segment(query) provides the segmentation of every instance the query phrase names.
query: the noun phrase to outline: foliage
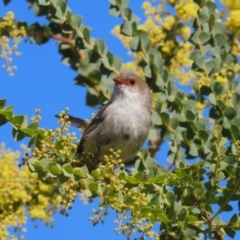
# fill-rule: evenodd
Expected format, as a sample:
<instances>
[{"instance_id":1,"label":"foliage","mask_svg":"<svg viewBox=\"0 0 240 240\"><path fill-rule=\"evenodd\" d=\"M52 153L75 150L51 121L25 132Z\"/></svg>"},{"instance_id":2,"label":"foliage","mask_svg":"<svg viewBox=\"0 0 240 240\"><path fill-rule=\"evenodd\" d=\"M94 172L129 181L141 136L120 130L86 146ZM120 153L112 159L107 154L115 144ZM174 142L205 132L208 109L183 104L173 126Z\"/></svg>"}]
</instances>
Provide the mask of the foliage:
<instances>
[{"instance_id":1,"label":"foliage","mask_svg":"<svg viewBox=\"0 0 240 240\"><path fill-rule=\"evenodd\" d=\"M0 30L0 39L14 39L16 34L22 38L25 34L32 43L43 44L51 39L57 39L62 60L79 73L75 81L88 89L87 104L93 106L104 102L109 99L109 81L122 70L136 72L146 80L152 90L154 98L151 129L149 137L149 148L141 151L136 158L136 163L130 174L125 171L117 149L110 149L109 154L98 168L92 165L90 155L78 156L75 151L77 142L74 134L68 133L69 122L63 113L59 119L60 128L53 130L46 130L38 128L39 112L29 125L24 115L14 117L13 106L6 107L4 98L0 102L0 126L8 122L12 124L14 139L19 141L25 137L30 137L29 148L33 149L31 155L26 158L26 162L31 172L36 173L39 180L63 188L62 203L64 208L69 208L77 193L85 194L90 202L96 197L100 197L100 207L90 220L95 224L101 221L112 207L118 214L116 233L121 233L129 237L135 234L142 239L148 237L155 239L199 239L203 237L222 239L227 235L233 238L240 225L240 219L231 206L232 202L240 200L239 136L240 130L240 98L238 90L239 64L239 43L238 39L240 22L237 17L239 6L231 1L224 0L226 8L218 12L216 2L208 0L166 0L158 5L146 1L143 5L147 19L145 23L139 26L139 19L128 6L128 0L110 0L110 14L123 19L123 23L112 31L131 52L134 58L133 62L122 64L122 60L108 50L103 40L90 37L90 28L82 23L82 16L73 14L64 0L28 0L37 16L45 15L49 21L49 26L42 26L37 23L30 26L22 22L15 22L11 16L10 20L1 19ZM164 140L169 142L168 161L174 166L174 170L170 172L157 164L153 158ZM224 221L220 218L223 212L229 212L231 217ZM175 9L176 14L172 14L169 6Z\"/></svg>"}]
</instances>

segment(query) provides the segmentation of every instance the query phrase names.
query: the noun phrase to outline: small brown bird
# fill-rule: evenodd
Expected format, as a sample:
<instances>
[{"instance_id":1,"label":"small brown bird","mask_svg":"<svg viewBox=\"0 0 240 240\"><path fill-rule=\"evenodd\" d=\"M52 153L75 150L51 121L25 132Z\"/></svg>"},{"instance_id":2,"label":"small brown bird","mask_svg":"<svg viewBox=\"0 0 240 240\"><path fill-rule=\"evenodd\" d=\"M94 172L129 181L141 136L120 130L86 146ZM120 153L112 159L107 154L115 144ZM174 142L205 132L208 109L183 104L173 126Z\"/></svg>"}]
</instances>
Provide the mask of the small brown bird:
<instances>
[{"instance_id":1,"label":"small brown bird","mask_svg":"<svg viewBox=\"0 0 240 240\"><path fill-rule=\"evenodd\" d=\"M69 120L71 124L84 130L77 149L78 154L93 152L95 153L93 161L96 162L102 161L104 155L109 154L110 147L116 151L121 149L121 158L123 162L131 160L137 153L144 142L148 138L151 113L151 107L152 99L150 90L147 84L140 78L133 74L121 74L112 80L116 83L115 84L113 95L111 99L98 113L88 126L84 120L69 115Z\"/></svg>"}]
</instances>

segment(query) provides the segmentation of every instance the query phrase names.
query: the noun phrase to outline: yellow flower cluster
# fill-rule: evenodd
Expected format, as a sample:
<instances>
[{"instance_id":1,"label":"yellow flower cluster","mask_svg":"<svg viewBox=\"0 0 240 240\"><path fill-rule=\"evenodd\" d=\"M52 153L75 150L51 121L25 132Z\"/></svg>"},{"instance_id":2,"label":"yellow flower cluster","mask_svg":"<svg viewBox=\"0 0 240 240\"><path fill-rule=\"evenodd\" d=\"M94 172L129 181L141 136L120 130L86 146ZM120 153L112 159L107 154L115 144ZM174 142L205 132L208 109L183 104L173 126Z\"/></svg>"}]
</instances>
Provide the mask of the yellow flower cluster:
<instances>
[{"instance_id":1,"label":"yellow flower cluster","mask_svg":"<svg viewBox=\"0 0 240 240\"><path fill-rule=\"evenodd\" d=\"M33 151L33 156L38 159L47 158L53 161L56 157L60 155L64 155L67 159L71 156L72 152L76 151L77 146L75 142L77 140L75 132L71 133L65 133L69 130L68 129L71 124L68 120L68 116L64 114L68 111L64 112L64 111L59 114L60 120L59 118L59 123L62 127L55 129L57 130L48 129L50 130L45 130L44 134L44 138L45 139L41 140L41 144L40 148L35 148ZM39 109L37 109L36 111L35 109L36 115L37 116L30 118L34 121L39 121L41 118ZM57 142L61 143L62 148L58 149L56 149L56 144Z\"/></svg>"},{"instance_id":2,"label":"yellow flower cluster","mask_svg":"<svg viewBox=\"0 0 240 240\"><path fill-rule=\"evenodd\" d=\"M240 12L240 1L238 0L222 0L221 2L226 5L227 9L226 8L221 10L221 17L223 20L227 35L230 35L229 41L231 48L231 53L236 56L240 56L240 44L239 40L240 32L240 22L239 18Z\"/></svg>"},{"instance_id":3,"label":"yellow flower cluster","mask_svg":"<svg viewBox=\"0 0 240 240\"><path fill-rule=\"evenodd\" d=\"M0 178L0 238L3 239L10 237L8 230L11 227L15 227L20 233L25 231L23 227L27 219L27 215L34 219L40 219L49 224L52 220L52 215L59 205L60 200L59 198L59 194L54 192L53 186L37 181L35 174L30 173L27 167L25 166L20 170L18 166L19 164L17 160L21 155L19 152L13 152L9 150L6 150L4 144L0 144L0 170L1 168Z\"/></svg>"},{"instance_id":4,"label":"yellow flower cluster","mask_svg":"<svg viewBox=\"0 0 240 240\"><path fill-rule=\"evenodd\" d=\"M17 36L26 36L26 31L24 27L23 26L18 29L16 24L15 23L14 16L13 12L8 12L5 17L1 18L0 21L0 58L5 59L5 63L1 66L8 72L10 76L14 76L14 70L18 69L15 65L11 66L12 60L13 62L12 55L15 54L16 56L20 56L21 54L20 52L16 51L18 45L14 44L11 47L10 38L6 37L5 34L8 34L13 38Z\"/></svg>"},{"instance_id":5,"label":"yellow flower cluster","mask_svg":"<svg viewBox=\"0 0 240 240\"><path fill-rule=\"evenodd\" d=\"M232 97L235 91L231 90L228 89L225 93L220 96L220 100L222 100L224 102L225 106L232 106Z\"/></svg>"},{"instance_id":6,"label":"yellow flower cluster","mask_svg":"<svg viewBox=\"0 0 240 240\"><path fill-rule=\"evenodd\" d=\"M18 30L16 23L15 22L14 16L14 13L10 11L6 13L6 16L0 19L0 36L4 35L5 32L13 37L20 36L26 36L26 31L25 27L21 26Z\"/></svg>"},{"instance_id":7,"label":"yellow flower cluster","mask_svg":"<svg viewBox=\"0 0 240 240\"><path fill-rule=\"evenodd\" d=\"M163 28L167 30L171 30L173 27L175 23L175 18L172 16L167 16L164 20L163 24Z\"/></svg>"},{"instance_id":8,"label":"yellow flower cluster","mask_svg":"<svg viewBox=\"0 0 240 240\"><path fill-rule=\"evenodd\" d=\"M195 109L199 111L200 111L204 110L205 106L205 105L198 101L197 101L195 105Z\"/></svg>"},{"instance_id":9,"label":"yellow flower cluster","mask_svg":"<svg viewBox=\"0 0 240 240\"><path fill-rule=\"evenodd\" d=\"M221 2L227 6L230 10L235 10L240 9L240 1L238 0L221 0Z\"/></svg>"},{"instance_id":10,"label":"yellow flower cluster","mask_svg":"<svg viewBox=\"0 0 240 240\"><path fill-rule=\"evenodd\" d=\"M187 0L185 1L181 1L175 5L175 7L177 11L176 15L180 18L185 20L189 20L189 19L197 16L197 12L198 8L199 8L197 4L195 4L193 0Z\"/></svg>"},{"instance_id":11,"label":"yellow flower cluster","mask_svg":"<svg viewBox=\"0 0 240 240\"><path fill-rule=\"evenodd\" d=\"M240 23L239 15L240 13L240 9L238 10L231 10L231 11L225 22L225 27L226 25L227 29L235 32L237 29L237 33L239 31Z\"/></svg>"},{"instance_id":12,"label":"yellow flower cluster","mask_svg":"<svg viewBox=\"0 0 240 240\"><path fill-rule=\"evenodd\" d=\"M17 46L15 43L12 47L10 44L10 39L4 36L0 37L0 58L4 59L5 60L5 64L2 65L2 68L6 69L6 70L9 74L9 76L13 76L14 74L14 70L18 69L17 68L17 66L13 65L11 65L12 61L13 61L12 56L14 53L16 56L20 56L21 54L20 52L16 51L17 47Z\"/></svg>"},{"instance_id":13,"label":"yellow flower cluster","mask_svg":"<svg viewBox=\"0 0 240 240\"><path fill-rule=\"evenodd\" d=\"M204 75L206 74L199 72L197 72L196 76L197 78L196 84L197 82L197 88L199 89L203 86L209 87L211 85L211 81L212 81L210 77Z\"/></svg>"},{"instance_id":14,"label":"yellow flower cluster","mask_svg":"<svg viewBox=\"0 0 240 240\"><path fill-rule=\"evenodd\" d=\"M187 0L183 2L179 1L171 1L167 0L164 2L173 3L177 11L176 16L172 15L167 9L163 3L154 5L149 1L145 1L142 6L145 12L146 18L146 22L138 26L138 29L146 31L151 42L151 47L157 49L161 58L167 60L165 67L173 74L178 77L178 81L182 84L186 84L195 77L195 73L193 71L189 70L193 62L189 59L193 46L187 41L190 36L191 32L189 27L182 24L191 17L196 16L197 6L192 0ZM123 67L125 71L138 72L136 73L143 78L144 74L142 68L138 67L138 63L142 60L142 53L134 53L134 61L126 63ZM115 35L121 40L127 49L133 37L124 36L120 34L120 27L116 26L112 32ZM181 36L177 40L176 36Z\"/></svg>"},{"instance_id":15,"label":"yellow flower cluster","mask_svg":"<svg viewBox=\"0 0 240 240\"><path fill-rule=\"evenodd\" d=\"M233 39L232 44L232 53L237 56L240 56L240 43L238 39Z\"/></svg>"}]
</instances>

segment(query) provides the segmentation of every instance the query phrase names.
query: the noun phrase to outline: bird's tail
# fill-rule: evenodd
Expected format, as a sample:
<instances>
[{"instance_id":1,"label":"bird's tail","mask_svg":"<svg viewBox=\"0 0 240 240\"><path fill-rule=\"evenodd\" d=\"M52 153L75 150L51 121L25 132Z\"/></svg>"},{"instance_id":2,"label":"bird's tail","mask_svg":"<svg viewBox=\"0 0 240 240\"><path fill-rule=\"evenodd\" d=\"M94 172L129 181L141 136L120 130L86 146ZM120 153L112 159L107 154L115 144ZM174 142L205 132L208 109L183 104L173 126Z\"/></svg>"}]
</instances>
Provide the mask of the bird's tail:
<instances>
[{"instance_id":1,"label":"bird's tail","mask_svg":"<svg viewBox=\"0 0 240 240\"><path fill-rule=\"evenodd\" d=\"M80 128L84 130L87 126L88 125L85 120L84 120L80 118L74 117L70 115L66 114L62 115L64 116L68 116L68 121L70 121L73 126ZM61 117L57 114L56 113L55 117L59 118Z\"/></svg>"}]
</instances>

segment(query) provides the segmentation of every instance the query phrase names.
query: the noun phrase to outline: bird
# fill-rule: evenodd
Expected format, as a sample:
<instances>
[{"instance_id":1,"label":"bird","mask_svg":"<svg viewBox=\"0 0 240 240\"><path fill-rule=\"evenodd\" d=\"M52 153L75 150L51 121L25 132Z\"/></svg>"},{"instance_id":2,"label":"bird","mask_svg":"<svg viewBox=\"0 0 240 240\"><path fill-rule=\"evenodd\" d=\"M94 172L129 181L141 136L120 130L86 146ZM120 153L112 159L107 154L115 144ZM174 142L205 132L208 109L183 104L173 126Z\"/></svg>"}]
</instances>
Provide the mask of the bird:
<instances>
[{"instance_id":1,"label":"bird","mask_svg":"<svg viewBox=\"0 0 240 240\"><path fill-rule=\"evenodd\" d=\"M77 154L94 153L93 162L98 163L102 161L104 156L109 154L109 150L112 149L115 151L121 150L120 156L122 161L124 163L132 160L148 137L151 119L152 94L146 82L134 74L127 73L123 73L112 79L115 83L114 90L111 98L107 104L103 106L88 125L83 119L68 115L68 120L73 125L84 130L77 148Z\"/></svg>"}]
</instances>

